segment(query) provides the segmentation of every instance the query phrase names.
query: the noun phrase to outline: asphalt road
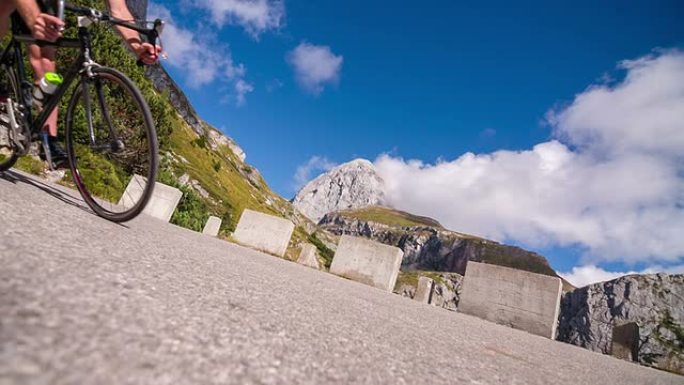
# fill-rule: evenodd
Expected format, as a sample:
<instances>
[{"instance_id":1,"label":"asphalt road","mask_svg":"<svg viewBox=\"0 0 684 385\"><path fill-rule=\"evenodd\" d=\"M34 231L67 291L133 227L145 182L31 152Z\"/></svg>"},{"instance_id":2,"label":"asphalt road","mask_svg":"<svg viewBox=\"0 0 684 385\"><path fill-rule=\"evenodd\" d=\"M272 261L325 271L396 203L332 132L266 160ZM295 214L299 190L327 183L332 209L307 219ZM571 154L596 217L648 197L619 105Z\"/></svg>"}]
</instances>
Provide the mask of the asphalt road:
<instances>
[{"instance_id":1,"label":"asphalt road","mask_svg":"<svg viewBox=\"0 0 684 385\"><path fill-rule=\"evenodd\" d=\"M122 226L95 217L73 193L15 172L0 176L0 384L17 384L441 384L684 384L684 378L426 305L151 219L144 216Z\"/></svg>"}]
</instances>

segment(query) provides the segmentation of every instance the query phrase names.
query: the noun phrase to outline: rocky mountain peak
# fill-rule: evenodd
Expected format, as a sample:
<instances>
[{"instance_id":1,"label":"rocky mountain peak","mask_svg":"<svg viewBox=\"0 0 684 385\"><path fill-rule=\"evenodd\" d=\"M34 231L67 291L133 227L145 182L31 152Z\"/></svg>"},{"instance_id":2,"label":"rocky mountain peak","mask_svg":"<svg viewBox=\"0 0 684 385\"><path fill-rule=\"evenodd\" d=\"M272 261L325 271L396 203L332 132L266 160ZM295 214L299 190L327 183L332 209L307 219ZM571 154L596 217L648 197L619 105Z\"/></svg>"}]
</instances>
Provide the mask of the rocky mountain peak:
<instances>
[{"instance_id":1,"label":"rocky mountain peak","mask_svg":"<svg viewBox=\"0 0 684 385\"><path fill-rule=\"evenodd\" d=\"M384 183L371 162L364 159L357 159L350 162L340 165L317 177L302 188L295 197L292 202L297 209L315 222L319 221L325 214L342 210L354 209L383 204L384 200Z\"/></svg>"}]
</instances>

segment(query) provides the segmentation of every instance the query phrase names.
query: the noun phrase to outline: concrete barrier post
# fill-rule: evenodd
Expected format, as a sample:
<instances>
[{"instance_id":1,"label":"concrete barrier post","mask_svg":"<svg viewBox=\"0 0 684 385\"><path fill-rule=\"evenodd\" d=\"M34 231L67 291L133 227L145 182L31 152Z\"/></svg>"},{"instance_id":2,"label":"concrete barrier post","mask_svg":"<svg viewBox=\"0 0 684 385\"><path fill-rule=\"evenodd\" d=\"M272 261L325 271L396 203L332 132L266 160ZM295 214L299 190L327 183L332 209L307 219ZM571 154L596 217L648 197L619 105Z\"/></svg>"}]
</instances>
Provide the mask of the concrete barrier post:
<instances>
[{"instance_id":1,"label":"concrete barrier post","mask_svg":"<svg viewBox=\"0 0 684 385\"><path fill-rule=\"evenodd\" d=\"M331 273L384 290L391 292L395 286L403 256L403 251L398 248L382 244L362 238L347 236L342 236L330 268Z\"/></svg>"},{"instance_id":2,"label":"concrete barrier post","mask_svg":"<svg viewBox=\"0 0 684 385\"><path fill-rule=\"evenodd\" d=\"M307 243L302 245L299 257L297 263L319 270L320 270L320 264L317 255L317 250L315 246Z\"/></svg>"},{"instance_id":3,"label":"concrete barrier post","mask_svg":"<svg viewBox=\"0 0 684 385\"><path fill-rule=\"evenodd\" d=\"M295 226L288 220L246 209L245 208L233 236L236 241L243 245L283 257L286 251Z\"/></svg>"},{"instance_id":4,"label":"concrete barrier post","mask_svg":"<svg viewBox=\"0 0 684 385\"><path fill-rule=\"evenodd\" d=\"M142 213L164 221L169 222L183 195L181 191L173 187L161 183L155 182L155 186L151 198ZM134 175L131 179L127 187L118 204L128 207L133 206L141 197L145 186L147 183L147 179L139 175Z\"/></svg>"},{"instance_id":5,"label":"concrete barrier post","mask_svg":"<svg viewBox=\"0 0 684 385\"><path fill-rule=\"evenodd\" d=\"M434 285L434 281L430 278L421 276L419 278L415 294L413 299L417 301L428 305L431 301L432 294Z\"/></svg>"},{"instance_id":6,"label":"concrete barrier post","mask_svg":"<svg viewBox=\"0 0 684 385\"><path fill-rule=\"evenodd\" d=\"M458 311L472 315L500 324L523 330L530 333L553 339L555 338L562 288L561 280L558 278L505 267L469 261L466 268L463 287Z\"/></svg>"},{"instance_id":7,"label":"concrete barrier post","mask_svg":"<svg viewBox=\"0 0 684 385\"><path fill-rule=\"evenodd\" d=\"M222 220L219 218L214 216L210 216L207 221L207 222L204 227L202 233L210 236L217 237L219 233L221 224L222 224Z\"/></svg>"}]
</instances>

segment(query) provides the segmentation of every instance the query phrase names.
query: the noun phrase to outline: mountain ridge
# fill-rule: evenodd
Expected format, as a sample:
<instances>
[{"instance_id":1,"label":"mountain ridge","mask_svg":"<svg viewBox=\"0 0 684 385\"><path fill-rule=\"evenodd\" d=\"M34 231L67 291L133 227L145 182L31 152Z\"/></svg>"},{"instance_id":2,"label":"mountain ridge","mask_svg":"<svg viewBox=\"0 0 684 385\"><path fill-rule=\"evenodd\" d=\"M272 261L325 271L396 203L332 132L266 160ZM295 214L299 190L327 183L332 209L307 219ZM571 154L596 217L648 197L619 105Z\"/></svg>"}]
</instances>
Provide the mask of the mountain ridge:
<instances>
[{"instance_id":1,"label":"mountain ridge","mask_svg":"<svg viewBox=\"0 0 684 385\"><path fill-rule=\"evenodd\" d=\"M536 253L525 250L519 247L506 245L479 237L452 231L443 228L420 224L416 226L405 226L401 224L374 221L355 213L365 211L362 209L357 211L349 210L326 214L318 224L320 228L337 236L346 235L365 237L381 243L398 247L404 251L401 271L418 271L449 272L464 275L468 261L489 263L556 277L561 279L565 291L573 290L574 286L558 275L550 266L546 258ZM391 209L384 208L385 213Z\"/></svg>"}]
</instances>

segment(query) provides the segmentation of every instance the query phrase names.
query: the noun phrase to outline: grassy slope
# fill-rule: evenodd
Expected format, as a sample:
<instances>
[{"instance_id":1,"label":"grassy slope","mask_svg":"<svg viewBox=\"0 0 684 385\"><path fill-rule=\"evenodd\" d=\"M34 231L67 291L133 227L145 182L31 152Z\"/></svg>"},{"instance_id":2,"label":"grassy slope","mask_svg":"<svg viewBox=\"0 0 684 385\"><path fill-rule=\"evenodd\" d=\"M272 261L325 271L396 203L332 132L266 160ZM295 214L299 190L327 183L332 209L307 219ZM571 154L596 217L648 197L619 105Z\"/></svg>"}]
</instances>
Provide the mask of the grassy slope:
<instances>
[{"instance_id":1,"label":"grassy slope","mask_svg":"<svg viewBox=\"0 0 684 385\"><path fill-rule=\"evenodd\" d=\"M345 210L340 212L342 215L364 221L369 221L384 224L389 226L408 227L426 226L438 228L443 228L441 224L435 220L427 217L422 217L401 211L379 206L372 206L370 207L353 210Z\"/></svg>"},{"instance_id":2,"label":"grassy slope","mask_svg":"<svg viewBox=\"0 0 684 385\"><path fill-rule=\"evenodd\" d=\"M177 178L186 173L192 179L198 181L202 187L210 194L209 198L198 197L205 204L208 211L213 215L223 218L224 222L222 228L224 234L235 229L240 215L245 208L290 219L295 219L295 212L290 203L270 190L262 177L255 177L256 183L251 182L244 174L253 169L243 162L226 146L219 146L216 151L212 150L206 142L178 117L175 124L171 134L169 152L173 155L165 159L164 164ZM301 226L297 226L293 240L292 248L298 243L306 239L309 235ZM287 256L294 260L294 249Z\"/></svg>"}]
</instances>

